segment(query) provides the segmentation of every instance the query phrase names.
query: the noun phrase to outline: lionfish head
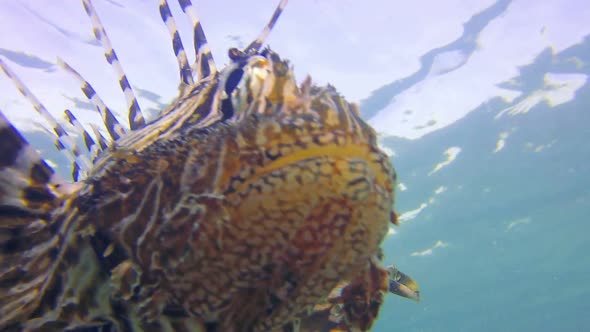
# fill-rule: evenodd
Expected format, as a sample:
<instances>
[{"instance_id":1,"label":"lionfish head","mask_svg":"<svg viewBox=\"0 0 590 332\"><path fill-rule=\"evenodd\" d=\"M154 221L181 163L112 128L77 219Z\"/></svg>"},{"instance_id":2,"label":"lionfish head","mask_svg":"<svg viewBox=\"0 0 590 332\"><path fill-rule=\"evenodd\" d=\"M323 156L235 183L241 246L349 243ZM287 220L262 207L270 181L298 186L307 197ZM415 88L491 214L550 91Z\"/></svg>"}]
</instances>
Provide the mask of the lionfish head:
<instances>
[{"instance_id":1,"label":"lionfish head","mask_svg":"<svg viewBox=\"0 0 590 332\"><path fill-rule=\"evenodd\" d=\"M220 108L224 119L234 118L239 119L250 113L257 112L265 112L260 108L284 102L299 95L299 90L297 86L293 71L287 60L282 60L278 54L268 47L261 51L249 50L243 51L233 48L228 51L232 63L222 70L220 74L219 87Z\"/></svg>"}]
</instances>

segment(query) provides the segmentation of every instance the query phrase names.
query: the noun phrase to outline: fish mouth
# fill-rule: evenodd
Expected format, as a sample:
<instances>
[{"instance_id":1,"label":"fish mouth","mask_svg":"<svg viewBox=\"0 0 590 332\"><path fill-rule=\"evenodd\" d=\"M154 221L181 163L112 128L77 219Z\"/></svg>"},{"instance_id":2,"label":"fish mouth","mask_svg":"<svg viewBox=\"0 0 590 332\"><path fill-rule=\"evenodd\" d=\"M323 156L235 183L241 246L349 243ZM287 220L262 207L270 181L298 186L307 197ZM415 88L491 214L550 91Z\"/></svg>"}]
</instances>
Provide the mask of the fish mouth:
<instances>
[{"instance_id":1,"label":"fish mouth","mask_svg":"<svg viewBox=\"0 0 590 332\"><path fill-rule=\"evenodd\" d=\"M392 174L383 171L383 165L375 161L375 157L368 146L359 144L337 145L339 144L327 144L319 146L309 146L304 149L299 149L277 158L260 167L256 170L257 176L249 177L236 188L236 192L248 187L252 183L259 180L259 178L280 170L289 166L296 165L300 162L317 158L325 158L345 160L359 160L364 161L374 177L375 183L384 188L389 192L393 191ZM228 182L230 178L231 174L227 173L224 178L225 181L220 181L220 183Z\"/></svg>"},{"instance_id":2,"label":"fish mouth","mask_svg":"<svg viewBox=\"0 0 590 332\"><path fill-rule=\"evenodd\" d=\"M389 267L388 271L390 275L389 282L389 291L394 294L416 301L420 301L420 292L418 284L415 280L410 277L402 272L398 270L394 267Z\"/></svg>"}]
</instances>

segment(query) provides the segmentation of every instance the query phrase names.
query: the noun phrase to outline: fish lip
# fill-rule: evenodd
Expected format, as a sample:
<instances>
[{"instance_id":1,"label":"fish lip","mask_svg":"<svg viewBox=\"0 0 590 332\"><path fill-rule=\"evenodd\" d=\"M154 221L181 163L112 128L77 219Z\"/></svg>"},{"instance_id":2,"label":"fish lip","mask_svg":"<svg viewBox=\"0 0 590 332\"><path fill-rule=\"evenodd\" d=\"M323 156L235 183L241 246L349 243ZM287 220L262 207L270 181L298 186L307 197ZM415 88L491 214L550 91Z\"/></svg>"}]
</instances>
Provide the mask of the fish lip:
<instances>
[{"instance_id":1,"label":"fish lip","mask_svg":"<svg viewBox=\"0 0 590 332\"><path fill-rule=\"evenodd\" d=\"M398 284L396 289L392 290L392 289L390 285L390 292L403 297L419 302L420 300L420 291L418 290L414 290L407 286L402 284Z\"/></svg>"}]
</instances>

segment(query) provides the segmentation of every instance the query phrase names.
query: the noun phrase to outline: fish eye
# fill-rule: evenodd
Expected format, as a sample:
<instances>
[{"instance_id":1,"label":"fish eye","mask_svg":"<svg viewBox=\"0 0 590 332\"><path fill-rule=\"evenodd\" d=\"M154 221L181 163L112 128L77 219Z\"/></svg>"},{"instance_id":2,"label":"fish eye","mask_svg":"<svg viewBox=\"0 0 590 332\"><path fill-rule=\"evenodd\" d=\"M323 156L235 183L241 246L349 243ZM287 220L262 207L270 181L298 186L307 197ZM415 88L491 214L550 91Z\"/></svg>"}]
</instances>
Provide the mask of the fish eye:
<instances>
[{"instance_id":1,"label":"fish eye","mask_svg":"<svg viewBox=\"0 0 590 332\"><path fill-rule=\"evenodd\" d=\"M228 75L224 85L224 90L227 96L221 103L221 111L223 115L222 121L226 120L234 116L234 112L235 113L231 98L233 92L239 84L244 74L243 65L240 65L231 72Z\"/></svg>"},{"instance_id":2,"label":"fish eye","mask_svg":"<svg viewBox=\"0 0 590 332\"><path fill-rule=\"evenodd\" d=\"M219 83L219 88L223 93L221 98L220 109L222 113L222 121L232 118L250 103L246 99L258 94L262 88L263 83L267 78L270 73L269 65L269 61L265 58L259 55L249 56L245 56L234 62L226 69ZM243 52L241 51L237 50L236 52Z\"/></svg>"},{"instance_id":3,"label":"fish eye","mask_svg":"<svg viewBox=\"0 0 590 332\"><path fill-rule=\"evenodd\" d=\"M243 67L238 67L231 72L226 80L224 89L228 96L230 96L233 91L238 85L243 76L244 72L245 71L241 68Z\"/></svg>"}]
</instances>

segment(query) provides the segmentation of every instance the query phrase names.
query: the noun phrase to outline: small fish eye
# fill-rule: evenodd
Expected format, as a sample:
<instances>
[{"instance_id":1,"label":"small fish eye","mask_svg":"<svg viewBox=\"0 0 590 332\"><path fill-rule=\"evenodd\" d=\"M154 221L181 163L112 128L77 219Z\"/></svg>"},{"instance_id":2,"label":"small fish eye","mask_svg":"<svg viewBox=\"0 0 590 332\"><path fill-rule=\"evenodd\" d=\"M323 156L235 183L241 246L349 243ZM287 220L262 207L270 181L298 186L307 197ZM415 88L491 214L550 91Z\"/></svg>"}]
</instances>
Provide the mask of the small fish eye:
<instances>
[{"instance_id":1,"label":"small fish eye","mask_svg":"<svg viewBox=\"0 0 590 332\"><path fill-rule=\"evenodd\" d=\"M224 99L221 104L221 110L223 115L222 119L223 121L233 117L234 113L234 108L232 104L231 97L232 92L234 91L243 77L244 71L241 67L237 67L229 74L225 82L224 89L228 97Z\"/></svg>"},{"instance_id":2,"label":"small fish eye","mask_svg":"<svg viewBox=\"0 0 590 332\"><path fill-rule=\"evenodd\" d=\"M228 56L231 60L235 62L240 60L246 57L246 55L244 52L237 48L230 48L228 51Z\"/></svg>"}]
</instances>

